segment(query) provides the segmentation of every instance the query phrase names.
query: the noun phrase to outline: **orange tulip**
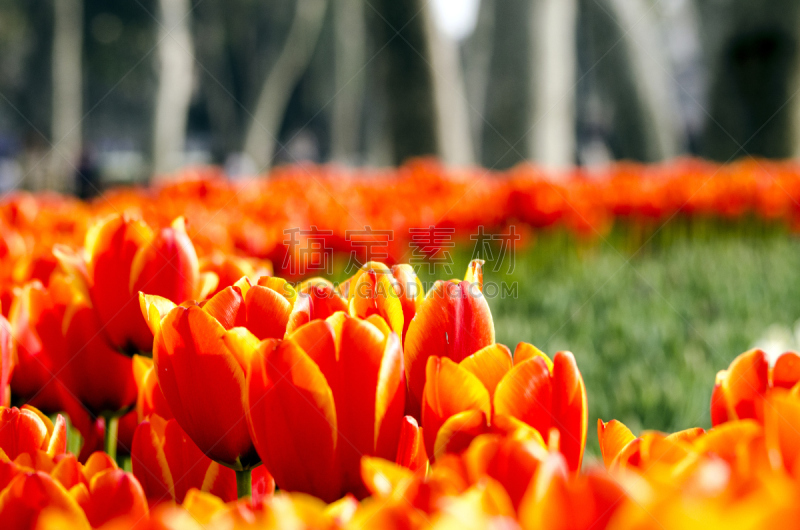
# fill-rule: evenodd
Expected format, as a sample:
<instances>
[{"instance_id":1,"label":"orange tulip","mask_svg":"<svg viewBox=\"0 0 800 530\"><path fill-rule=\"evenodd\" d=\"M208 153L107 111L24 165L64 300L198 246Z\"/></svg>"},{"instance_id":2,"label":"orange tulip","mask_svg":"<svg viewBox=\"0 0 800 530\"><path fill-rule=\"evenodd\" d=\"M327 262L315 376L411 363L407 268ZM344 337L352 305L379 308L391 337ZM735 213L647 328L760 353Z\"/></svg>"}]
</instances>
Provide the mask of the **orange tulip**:
<instances>
[{"instance_id":1,"label":"orange tulip","mask_svg":"<svg viewBox=\"0 0 800 530\"><path fill-rule=\"evenodd\" d=\"M711 414L712 424L716 426L725 422L740 419L755 419L763 423L765 411L764 405L766 397L776 388L791 389L800 382L800 355L793 352L787 352L778 357L773 367L769 367L766 355L762 350L753 349L740 355L732 361L728 369L720 371L717 376L711 399Z\"/></svg>"},{"instance_id":2,"label":"orange tulip","mask_svg":"<svg viewBox=\"0 0 800 530\"><path fill-rule=\"evenodd\" d=\"M468 278L476 280L460 282L455 281L437 282L421 303L408 329L404 344L405 367L409 393L407 411L412 415L419 417L428 359L432 357L447 358L457 363L481 349L494 343L495 338L493 321L489 307L481 292L482 286L470 267Z\"/></svg>"},{"instance_id":3,"label":"orange tulip","mask_svg":"<svg viewBox=\"0 0 800 530\"><path fill-rule=\"evenodd\" d=\"M523 343L517 347L513 361L509 349L499 344L488 346L465 358L457 364L449 358L429 357L422 406L422 422L428 454L437 458L447 452L459 452L466 448L475 436L493 430L509 431L527 425L539 432L542 437L548 436L553 427L559 434L560 450L565 457L570 471L575 472L580 469L587 435L588 413L585 386L572 354L568 352L558 352L553 361L533 346Z\"/></svg>"},{"instance_id":4,"label":"orange tulip","mask_svg":"<svg viewBox=\"0 0 800 530\"><path fill-rule=\"evenodd\" d=\"M226 502L236 500L237 496L236 476L233 470L223 467L206 456L199 449L186 435L175 420L166 420L156 415L152 416L138 425L134 436L131 454L133 473L142 485L148 501L152 505L168 500L182 503L189 488L195 488L212 493Z\"/></svg>"},{"instance_id":5,"label":"orange tulip","mask_svg":"<svg viewBox=\"0 0 800 530\"><path fill-rule=\"evenodd\" d=\"M170 409L178 423L196 445L213 460L238 470L249 469L259 462L248 431L243 400L245 389L246 359L240 358L231 345L248 337L257 342L251 333L239 326L245 323L248 308L239 286L225 288L201 306L191 304L176 306L168 300L155 296L141 295L141 308L155 337L154 346L154 362L159 386ZM247 294L252 303L250 309L260 308L264 299L275 301L278 294L266 288L253 286Z\"/></svg>"},{"instance_id":6,"label":"orange tulip","mask_svg":"<svg viewBox=\"0 0 800 530\"><path fill-rule=\"evenodd\" d=\"M243 340L239 345L244 350L239 356L251 358L247 387L247 414L250 431L259 454L281 489L311 493L329 502L349 492L362 496L366 493L360 474L361 455L375 455L393 460L397 456L405 396L400 341L381 318L371 317L367 322L338 313L324 321L313 321L290 333L284 342L264 341L254 348Z\"/></svg>"},{"instance_id":7,"label":"orange tulip","mask_svg":"<svg viewBox=\"0 0 800 530\"><path fill-rule=\"evenodd\" d=\"M340 290L347 298L350 315L355 317L366 318L374 314L381 316L395 333L403 340L414 316L423 299L423 290L422 285L410 265L397 265L391 268L380 262L368 262L359 269L356 274L341 285Z\"/></svg>"},{"instance_id":8,"label":"orange tulip","mask_svg":"<svg viewBox=\"0 0 800 530\"><path fill-rule=\"evenodd\" d=\"M44 472L20 473L0 493L0 520L5 528L17 530L33 530L37 528L48 527L43 523L49 518L58 518L59 524L49 528L67 528L79 530L89 530L90 526L82 509L65 488Z\"/></svg>"},{"instance_id":9,"label":"orange tulip","mask_svg":"<svg viewBox=\"0 0 800 530\"><path fill-rule=\"evenodd\" d=\"M594 528L606 528L619 507L627 498L626 493L617 482L603 473L594 471L583 475L570 477L567 464L560 453L550 453L545 461L539 465L528 489L520 504L519 513L520 522L523 529L532 529L545 528L557 530L588 530Z\"/></svg>"}]
</instances>

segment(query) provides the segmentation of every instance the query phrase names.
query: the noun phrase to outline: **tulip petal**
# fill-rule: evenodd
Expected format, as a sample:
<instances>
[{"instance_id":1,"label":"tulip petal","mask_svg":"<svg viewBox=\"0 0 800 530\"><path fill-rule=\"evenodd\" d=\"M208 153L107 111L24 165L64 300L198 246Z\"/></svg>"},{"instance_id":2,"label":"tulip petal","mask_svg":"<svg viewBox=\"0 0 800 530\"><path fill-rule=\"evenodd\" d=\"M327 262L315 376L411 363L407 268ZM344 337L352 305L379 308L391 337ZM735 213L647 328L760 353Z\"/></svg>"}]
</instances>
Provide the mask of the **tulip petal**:
<instances>
[{"instance_id":1,"label":"tulip petal","mask_svg":"<svg viewBox=\"0 0 800 530\"><path fill-rule=\"evenodd\" d=\"M184 222L180 221L171 226L163 228L149 242L138 249L131 265L129 280L129 288L132 293L142 292L158 295L178 303L196 299L199 294L200 278L198 258L193 244L185 230Z\"/></svg>"},{"instance_id":2,"label":"tulip petal","mask_svg":"<svg viewBox=\"0 0 800 530\"><path fill-rule=\"evenodd\" d=\"M400 438L395 463L406 468L414 472L425 469L428 464L428 458L425 449L422 431L417 422L412 416L404 416L402 423Z\"/></svg>"},{"instance_id":3,"label":"tulip petal","mask_svg":"<svg viewBox=\"0 0 800 530\"><path fill-rule=\"evenodd\" d=\"M584 383L573 354L569 352L558 352L554 358L554 368L552 374L552 424L560 430L560 449L567 461L570 470L576 472L580 470L582 462L588 429L588 409L586 391Z\"/></svg>"},{"instance_id":4,"label":"tulip petal","mask_svg":"<svg viewBox=\"0 0 800 530\"><path fill-rule=\"evenodd\" d=\"M731 363L727 375L721 383L728 406L729 416L741 419L751 418L759 420L763 407L763 396L768 386L769 380L769 370L767 358L763 351L755 349L741 354Z\"/></svg>"},{"instance_id":5,"label":"tulip petal","mask_svg":"<svg viewBox=\"0 0 800 530\"><path fill-rule=\"evenodd\" d=\"M604 464L606 468L610 468L611 464L627 445L636 438L627 426L616 420L611 420L606 423L599 419L597 429L600 448Z\"/></svg>"},{"instance_id":6,"label":"tulip petal","mask_svg":"<svg viewBox=\"0 0 800 530\"><path fill-rule=\"evenodd\" d=\"M489 431L487 416L483 410L467 410L448 417L437 431L432 453L435 459L439 459L448 453L459 454L466 450L476 437Z\"/></svg>"},{"instance_id":7,"label":"tulip petal","mask_svg":"<svg viewBox=\"0 0 800 530\"><path fill-rule=\"evenodd\" d=\"M241 291L238 287L234 286L225 288L216 294L210 299L202 304L203 310L213 317L226 329L230 329L234 327L241 327L246 325L246 309L243 297Z\"/></svg>"},{"instance_id":8,"label":"tulip petal","mask_svg":"<svg viewBox=\"0 0 800 530\"><path fill-rule=\"evenodd\" d=\"M494 344L484 348L462 360L459 364L479 378L489 392L490 396L494 395L496 387L512 366L512 358L510 350L506 346L499 344Z\"/></svg>"},{"instance_id":9,"label":"tulip petal","mask_svg":"<svg viewBox=\"0 0 800 530\"><path fill-rule=\"evenodd\" d=\"M245 302L246 306L247 326L252 333L261 340L269 338L283 338L287 330L287 324L293 307L286 298L277 292L267 287L257 285L250 288L247 293Z\"/></svg>"},{"instance_id":10,"label":"tulip petal","mask_svg":"<svg viewBox=\"0 0 800 530\"><path fill-rule=\"evenodd\" d=\"M361 460L361 475L364 483L371 494L378 498L387 498L393 495L397 491L402 491L413 479L414 475L412 471L405 467L386 460L381 458L365 456Z\"/></svg>"},{"instance_id":11,"label":"tulip petal","mask_svg":"<svg viewBox=\"0 0 800 530\"><path fill-rule=\"evenodd\" d=\"M435 457L434 449L439 437L439 431L450 417L466 411L478 411L483 413L483 422L486 423L491 416L491 399L487 389L475 375L447 358L429 357L428 362L426 380L422 405L422 424L427 454ZM470 419L477 421L477 416L472 415ZM455 429L455 423L450 425Z\"/></svg>"},{"instance_id":12,"label":"tulip petal","mask_svg":"<svg viewBox=\"0 0 800 530\"><path fill-rule=\"evenodd\" d=\"M543 352L533 345L528 343L520 342L516 348L513 356L513 360L515 365L532 358L540 358L544 360L551 374L553 370L553 361Z\"/></svg>"},{"instance_id":13,"label":"tulip petal","mask_svg":"<svg viewBox=\"0 0 800 530\"><path fill-rule=\"evenodd\" d=\"M352 488L347 490L359 495L358 489L361 482L360 461L362 455L373 455L392 460L396 455L404 404L405 387L402 375L402 353L398 337L393 334L388 338L377 328L368 322L348 317L342 323L339 350L339 368L343 384L334 395L337 415L339 436L337 443L345 484Z\"/></svg>"},{"instance_id":14,"label":"tulip petal","mask_svg":"<svg viewBox=\"0 0 800 530\"><path fill-rule=\"evenodd\" d=\"M150 295L139 292L140 309L154 337L157 335L161 327L161 322L171 310L175 308L176 304L170 300L156 295Z\"/></svg>"},{"instance_id":15,"label":"tulip petal","mask_svg":"<svg viewBox=\"0 0 800 530\"><path fill-rule=\"evenodd\" d=\"M336 447L337 415L332 392L319 368L291 338L255 356L248 378L248 422L258 453L281 489L311 493L330 502L341 496L334 468L334 456Z\"/></svg>"},{"instance_id":16,"label":"tulip petal","mask_svg":"<svg viewBox=\"0 0 800 530\"><path fill-rule=\"evenodd\" d=\"M797 478L800 471L800 432L797 431L800 424L800 400L786 392L777 392L770 393L768 405L765 409L765 430L767 450L774 467L784 466L787 471Z\"/></svg>"},{"instance_id":17,"label":"tulip petal","mask_svg":"<svg viewBox=\"0 0 800 530\"><path fill-rule=\"evenodd\" d=\"M161 502L175 499L174 484L172 474L164 453L164 434L165 422L154 416L153 420L160 425L160 429L154 427L151 421L144 421L137 427L133 439L131 452L132 460L132 472L139 481L148 500L152 505Z\"/></svg>"},{"instance_id":18,"label":"tulip petal","mask_svg":"<svg viewBox=\"0 0 800 530\"><path fill-rule=\"evenodd\" d=\"M245 419L243 400L245 388L245 373L236 358L225 345L226 330L213 316L197 306L175 308L164 320L154 353L154 358L159 384L172 413L189 436L209 457L230 466L249 465L255 455Z\"/></svg>"},{"instance_id":19,"label":"tulip petal","mask_svg":"<svg viewBox=\"0 0 800 530\"><path fill-rule=\"evenodd\" d=\"M494 408L495 414L502 414L514 417L528 424L541 433L543 437L548 433L552 423L551 416L551 407L553 399L553 387L549 370L544 360L540 358L534 358L515 365L500 382L496 389L494 397Z\"/></svg>"},{"instance_id":20,"label":"tulip petal","mask_svg":"<svg viewBox=\"0 0 800 530\"><path fill-rule=\"evenodd\" d=\"M350 293L350 315L364 319L372 315L376 314L384 318L394 332L401 336L404 329L404 317L403 308L396 285L396 281L387 266L380 264L375 264L375 268L362 269L354 278L355 282Z\"/></svg>"},{"instance_id":21,"label":"tulip petal","mask_svg":"<svg viewBox=\"0 0 800 530\"><path fill-rule=\"evenodd\" d=\"M772 383L774 387L791 389L800 379L800 355L793 352L787 352L778 357L772 371Z\"/></svg>"}]
</instances>

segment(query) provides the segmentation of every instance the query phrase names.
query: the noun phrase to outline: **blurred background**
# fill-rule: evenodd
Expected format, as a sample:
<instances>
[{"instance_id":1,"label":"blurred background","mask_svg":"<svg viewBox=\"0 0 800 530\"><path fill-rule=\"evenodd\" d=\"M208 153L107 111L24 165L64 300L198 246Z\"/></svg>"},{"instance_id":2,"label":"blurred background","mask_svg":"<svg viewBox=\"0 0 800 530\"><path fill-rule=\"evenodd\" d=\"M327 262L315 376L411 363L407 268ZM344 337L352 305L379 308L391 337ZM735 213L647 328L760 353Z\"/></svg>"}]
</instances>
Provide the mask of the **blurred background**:
<instances>
[{"instance_id":1,"label":"blurred background","mask_svg":"<svg viewBox=\"0 0 800 530\"><path fill-rule=\"evenodd\" d=\"M115 185L145 183L186 166L214 164L243 181L279 165L309 162L359 166L396 166L411 157L435 156L450 166L478 165L499 171L530 160L557 175L573 167L606 168L616 160L655 162L692 155L724 163L744 157L800 158L800 82L800 3L796 0L169 0L0 0L0 189L54 190L88 197ZM785 349L800 349L800 241L767 214L763 219L667 219L663 224L625 225L586 242L558 228L535 235L535 242L515 257L515 270L491 278L519 284L518 297L490 300L499 341L513 346L522 339L551 354L561 348L574 350L589 389L590 420L617 418L633 427L671 431L709 423L708 405L715 374L749 346L762 345L773 357ZM457 250L454 271L465 270L471 249ZM768 176L773 166L756 160L751 167ZM588 450L598 451L593 433Z\"/></svg>"},{"instance_id":2,"label":"blurred background","mask_svg":"<svg viewBox=\"0 0 800 530\"><path fill-rule=\"evenodd\" d=\"M168 172L190 164L220 163L232 176L267 172L273 165L306 161L378 166L395 165L412 156L436 155L450 165L477 164L500 170L529 159L547 167L601 166L619 158L650 162L692 154L721 161L749 155L783 158L799 155L800 98L796 98L800 3L790 0L315 0L127 0L119 3L94 0L0 0L0 188L54 189L88 194L92 188L75 180L77 168L95 185L145 181L153 173Z\"/></svg>"}]
</instances>

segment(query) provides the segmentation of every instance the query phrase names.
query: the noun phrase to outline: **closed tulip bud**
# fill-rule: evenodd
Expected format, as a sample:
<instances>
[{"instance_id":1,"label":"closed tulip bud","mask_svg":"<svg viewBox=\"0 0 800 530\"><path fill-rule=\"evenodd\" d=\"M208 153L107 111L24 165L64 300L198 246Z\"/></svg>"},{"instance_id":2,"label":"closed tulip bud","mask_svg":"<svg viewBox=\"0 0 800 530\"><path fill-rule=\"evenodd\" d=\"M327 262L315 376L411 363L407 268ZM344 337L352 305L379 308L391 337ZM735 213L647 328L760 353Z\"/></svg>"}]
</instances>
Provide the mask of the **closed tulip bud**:
<instances>
[{"instance_id":1,"label":"closed tulip bud","mask_svg":"<svg viewBox=\"0 0 800 530\"><path fill-rule=\"evenodd\" d=\"M239 349L232 346L240 341L257 343L257 339L244 327L235 327L245 324L247 307L239 287L228 287L200 306L191 304L176 306L164 298L141 295L141 309L154 333L154 363L159 386L170 409L178 423L200 450L215 461L238 470L249 469L259 462L248 431L243 400L247 360L238 355Z\"/></svg>"},{"instance_id":2,"label":"closed tulip bud","mask_svg":"<svg viewBox=\"0 0 800 530\"><path fill-rule=\"evenodd\" d=\"M62 454L66 451L67 432L65 419L59 414L54 425L49 418L33 407L27 405L20 408L0 407L0 448L9 460L14 460L21 454L35 455L41 450L51 457Z\"/></svg>"},{"instance_id":3,"label":"closed tulip bud","mask_svg":"<svg viewBox=\"0 0 800 530\"><path fill-rule=\"evenodd\" d=\"M457 281L437 282L419 306L415 316L409 325L404 344L405 368L409 391L407 412L420 418L420 408L425 381L426 366L430 357L440 357L447 358L457 363L481 349L494 343L495 339L494 326L490 310L482 292L472 266L466 276L477 281Z\"/></svg>"}]
</instances>

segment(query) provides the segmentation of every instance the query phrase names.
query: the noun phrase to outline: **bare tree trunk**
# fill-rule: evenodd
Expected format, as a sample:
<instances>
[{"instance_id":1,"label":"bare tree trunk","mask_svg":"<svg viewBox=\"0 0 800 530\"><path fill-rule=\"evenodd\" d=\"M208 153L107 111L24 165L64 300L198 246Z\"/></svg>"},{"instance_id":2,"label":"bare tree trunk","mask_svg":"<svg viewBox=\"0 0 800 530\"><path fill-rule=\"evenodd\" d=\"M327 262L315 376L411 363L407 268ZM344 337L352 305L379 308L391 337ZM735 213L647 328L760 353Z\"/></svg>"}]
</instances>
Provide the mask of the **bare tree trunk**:
<instances>
[{"instance_id":1,"label":"bare tree trunk","mask_svg":"<svg viewBox=\"0 0 800 530\"><path fill-rule=\"evenodd\" d=\"M530 129L532 79L530 53L532 36L530 31L531 9L531 0L494 0L494 25L497 29L493 35L489 82L486 94L486 104L482 140L482 162L487 168L500 169L507 168L528 158L528 143L526 139Z\"/></svg>"},{"instance_id":2,"label":"bare tree trunk","mask_svg":"<svg viewBox=\"0 0 800 530\"><path fill-rule=\"evenodd\" d=\"M50 181L48 187L61 191L70 191L75 184L72 180L79 162L82 146L82 130L81 126L83 97L82 86L83 7L83 0L54 0L54 33L52 59L52 77L53 81L52 98L52 140L53 144L50 155Z\"/></svg>"},{"instance_id":3,"label":"bare tree trunk","mask_svg":"<svg viewBox=\"0 0 800 530\"><path fill-rule=\"evenodd\" d=\"M428 59L432 78L437 118L437 140L442 161L449 165L465 166L474 164L474 152L470 128L470 114L465 87L459 47L458 43L443 33L437 25L430 2L425 5L422 15L428 50Z\"/></svg>"},{"instance_id":4,"label":"bare tree trunk","mask_svg":"<svg viewBox=\"0 0 800 530\"><path fill-rule=\"evenodd\" d=\"M744 0L721 0L717 2L696 2L702 24L703 50L706 55L710 77L708 102L710 116L706 122L701 151L704 156L721 161L750 155L763 157L780 158L800 155L800 95L797 84L800 79L800 4L795 0L763 0L759 2ZM724 10L726 17L720 17L719 12Z\"/></svg>"},{"instance_id":5,"label":"bare tree trunk","mask_svg":"<svg viewBox=\"0 0 800 530\"><path fill-rule=\"evenodd\" d=\"M190 6L189 0L159 0L160 14L158 54L160 61L159 84L157 92L154 122L153 149L153 166L156 173L169 171L179 168L183 161L189 105L191 101L194 62L193 53L193 43L189 20Z\"/></svg>"},{"instance_id":6,"label":"bare tree trunk","mask_svg":"<svg viewBox=\"0 0 800 530\"><path fill-rule=\"evenodd\" d=\"M471 127L476 156L482 154L482 132L484 124L486 109L486 98L489 76L493 42L494 22L494 4L495 0L480 0L478 18L475 30L465 43L465 79L467 97L473 111L470 115Z\"/></svg>"},{"instance_id":7,"label":"bare tree trunk","mask_svg":"<svg viewBox=\"0 0 800 530\"><path fill-rule=\"evenodd\" d=\"M529 150L534 160L545 167L559 169L573 167L576 158L575 89L577 66L577 0L537 0L532 11L532 90L533 102L531 106L533 113L531 124L532 130L528 137Z\"/></svg>"},{"instance_id":8,"label":"bare tree trunk","mask_svg":"<svg viewBox=\"0 0 800 530\"><path fill-rule=\"evenodd\" d=\"M671 73L671 65L663 50L656 13L644 0L607 0L622 33L633 80L643 111L647 132L651 137L649 150L651 159L656 160L673 158L685 149L685 136L674 119L678 112L677 98L672 88L676 84Z\"/></svg>"},{"instance_id":9,"label":"bare tree trunk","mask_svg":"<svg viewBox=\"0 0 800 530\"><path fill-rule=\"evenodd\" d=\"M259 96L253 117L247 133L244 145L244 151L261 171L269 171L276 145L282 118L293 89L306 69L311 58L321 30L327 5L327 0L298 0L295 15L282 51L275 64L267 75Z\"/></svg>"},{"instance_id":10,"label":"bare tree trunk","mask_svg":"<svg viewBox=\"0 0 800 530\"><path fill-rule=\"evenodd\" d=\"M385 99L394 163L400 164L410 157L438 154L439 150L437 142L436 106L431 72L424 58L428 56L423 17L424 0L372 0L369 19L370 27L374 32L376 47L381 50L376 62L380 60L379 78L385 89Z\"/></svg>"},{"instance_id":11,"label":"bare tree trunk","mask_svg":"<svg viewBox=\"0 0 800 530\"><path fill-rule=\"evenodd\" d=\"M333 104L331 122L331 158L338 162L351 164L360 160L359 153L365 80L366 44L367 34L363 0L333 0L333 16L335 47L335 93Z\"/></svg>"}]
</instances>

